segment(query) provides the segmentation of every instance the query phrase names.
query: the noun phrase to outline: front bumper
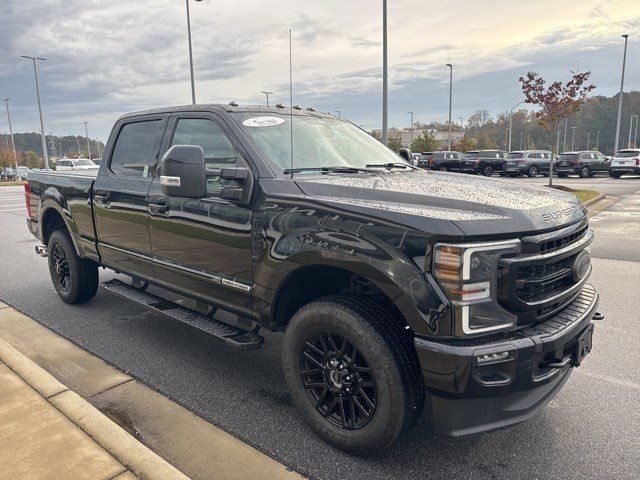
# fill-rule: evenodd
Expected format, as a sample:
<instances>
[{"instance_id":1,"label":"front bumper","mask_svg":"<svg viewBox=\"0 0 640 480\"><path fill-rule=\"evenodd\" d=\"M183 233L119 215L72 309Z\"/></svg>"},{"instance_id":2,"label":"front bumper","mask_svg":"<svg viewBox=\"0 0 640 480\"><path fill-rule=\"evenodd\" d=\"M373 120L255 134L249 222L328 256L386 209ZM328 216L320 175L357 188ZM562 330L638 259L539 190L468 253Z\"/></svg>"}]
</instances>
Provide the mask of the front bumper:
<instances>
[{"instance_id":1,"label":"front bumper","mask_svg":"<svg viewBox=\"0 0 640 480\"><path fill-rule=\"evenodd\" d=\"M481 172L481 166L474 163L475 164L463 164L465 163L461 164L460 169L462 172L473 173L477 173Z\"/></svg>"},{"instance_id":2,"label":"front bumper","mask_svg":"<svg viewBox=\"0 0 640 480\"><path fill-rule=\"evenodd\" d=\"M554 169L557 174L564 174L568 175L579 174L581 167L563 166L559 166Z\"/></svg>"},{"instance_id":3,"label":"front bumper","mask_svg":"<svg viewBox=\"0 0 640 480\"><path fill-rule=\"evenodd\" d=\"M504 172L506 173L525 174L528 170L528 165L524 164L522 165L505 165L503 169Z\"/></svg>"},{"instance_id":4,"label":"front bumper","mask_svg":"<svg viewBox=\"0 0 640 480\"><path fill-rule=\"evenodd\" d=\"M590 284L586 284L574 301L556 315L538 324L513 332L475 340L461 340L446 342L436 342L423 338L416 338L414 343L421 366L425 383L431 394L435 427L441 433L452 436L460 436L500 428L526 420L544 407L563 386L577 362L574 357L575 345L593 325L592 321L598 304L598 293Z\"/></svg>"}]
</instances>

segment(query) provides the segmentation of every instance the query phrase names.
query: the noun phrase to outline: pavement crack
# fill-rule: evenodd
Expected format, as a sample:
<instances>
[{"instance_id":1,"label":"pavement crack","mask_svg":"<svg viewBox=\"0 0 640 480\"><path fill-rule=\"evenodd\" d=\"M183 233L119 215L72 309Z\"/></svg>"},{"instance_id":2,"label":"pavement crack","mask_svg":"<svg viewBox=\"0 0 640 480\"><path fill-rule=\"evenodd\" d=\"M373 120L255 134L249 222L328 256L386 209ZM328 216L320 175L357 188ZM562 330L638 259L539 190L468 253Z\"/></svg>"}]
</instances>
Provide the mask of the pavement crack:
<instances>
[{"instance_id":1,"label":"pavement crack","mask_svg":"<svg viewBox=\"0 0 640 480\"><path fill-rule=\"evenodd\" d=\"M108 387L88 397L87 396L87 400L92 399L97 396L102 394L115 388L134 380L134 378L130 378L114 385Z\"/></svg>"}]
</instances>

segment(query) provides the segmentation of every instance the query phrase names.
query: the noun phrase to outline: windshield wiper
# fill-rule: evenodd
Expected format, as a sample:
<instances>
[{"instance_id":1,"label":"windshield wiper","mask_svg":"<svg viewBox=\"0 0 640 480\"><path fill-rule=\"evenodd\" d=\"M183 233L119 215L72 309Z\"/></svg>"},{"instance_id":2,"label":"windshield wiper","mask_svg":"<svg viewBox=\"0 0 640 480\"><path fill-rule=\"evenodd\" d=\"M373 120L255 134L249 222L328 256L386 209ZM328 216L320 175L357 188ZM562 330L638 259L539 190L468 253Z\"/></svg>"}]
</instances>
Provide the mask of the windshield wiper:
<instances>
[{"instance_id":1,"label":"windshield wiper","mask_svg":"<svg viewBox=\"0 0 640 480\"><path fill-rule=\"evenodd\" d=\"M394 168L409 168L415 170L419 169L407 163L397 162L390 162L392 163L378 164L367 164L366 167L371 168L385 168L389 170L393 169Z\"/></svg>"},{"instance_id":2,"label":"windshield wiper","mask_svg":"<svg viewBox=\"0 0 640 480\"><path fill-rule=\"evenodd\" d=\"M370 173L374 171L368 168L353 167L349 166L324 166L322 167L304 167L289 169L285 169L283 173L287 174L303 172L309 172L332 173L357 173L361 172Z\"/></svg>"}]
</instances>

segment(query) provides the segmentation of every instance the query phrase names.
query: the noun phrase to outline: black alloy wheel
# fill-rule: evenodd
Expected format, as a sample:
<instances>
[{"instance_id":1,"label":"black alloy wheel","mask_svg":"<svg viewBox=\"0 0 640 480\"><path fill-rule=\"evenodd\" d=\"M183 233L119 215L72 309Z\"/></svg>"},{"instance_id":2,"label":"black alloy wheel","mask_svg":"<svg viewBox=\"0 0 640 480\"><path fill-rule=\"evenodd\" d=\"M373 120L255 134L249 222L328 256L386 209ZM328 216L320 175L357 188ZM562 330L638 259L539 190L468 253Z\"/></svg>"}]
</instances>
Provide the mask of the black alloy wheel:
<instances>
[{"instance_id":1,"label":"black alloy wheel","mask_svg":"<svg viewBox=\"0 0 640 480\"><path fill-rule=\"evenodd\" d=\"M482 174L487 177L491 177L493 175L494 171L493 167L492 167L489 165L486 165L482 171Z\"/></svg>"},{"instance_id":2,"label":"black alloy wheel","mask_svg":"<svg viewBox=\"0 0 640 480\"><path fill-rule=\"evenodd\" d=\"M589 167L585 166L581 168L579 175L582 178L588 178L590 175L590 171Z\"/></svg>"},{"instance_id":3,"label":"black alloy wheel","mask_svg":"<svg viewBox=\"0 0 640 480\"><path fill-rule=\"evenodd\" d=\"M66 253L60 244L55 244L52 250L51 255L52 268L54 273L54 281L62 292L67 293L71 290L71 279L69 263Z\"/></svg>"},{"instance_id":4,"label":"black alloy wheel","mask_svg":"<svg viewBox=\"0 0 640 480\"><path fill-rule=\"evenodd\" d=\"M370 366L360 350L339 333L330 331L324 331L315 334L306 340L300 352L299 370L303 387L316 410L335 426L350 430L362 428L369 423L376 410L377 390Z\"/></svg>"}]
</instances>

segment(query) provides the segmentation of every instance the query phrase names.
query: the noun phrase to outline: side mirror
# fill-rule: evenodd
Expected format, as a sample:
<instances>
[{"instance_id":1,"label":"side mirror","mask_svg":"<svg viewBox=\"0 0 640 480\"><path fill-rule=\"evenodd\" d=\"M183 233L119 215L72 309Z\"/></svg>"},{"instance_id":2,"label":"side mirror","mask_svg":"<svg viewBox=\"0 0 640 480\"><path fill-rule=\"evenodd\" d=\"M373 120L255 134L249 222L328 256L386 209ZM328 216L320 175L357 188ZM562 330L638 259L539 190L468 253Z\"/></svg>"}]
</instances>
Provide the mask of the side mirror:
<instances>
[{"instance_id":1,"label":"side mirror","mask_svg":"<svg viewBox=\"0 0 640 480\"><path fill-rule=\"evenodd\" d=\"M219 192L218 196L223 199L240 204L245 204L249 199L251 192L251 184L249 170L245 168L224 168L220 169L207 169L207 176L216 176L225 180L234 180L235 185L224 186Z\"/></svg>"},{"instance_id":2,"label":"side mirror","mask_svg":"<svg viewBox=\"0 0 640 480\"><path fill-rule=\"evenodd\" d=\"M412 153L410 149L405 148L401 148L398 152L399 155L403 158L409 163L412 164Z\"/></svg>"},{"instance_id":3,"label":"side mirror","mask_svg":"<svg viewBox=\"0 0 640 480\"><path fill-rule=\"evenodd\" d=\"M200 146L190 145L173 145L165 154L160 163L160 179L163 193L168 196L199 199L207 196L206 181L206 173L203 150Z\"/></svg>"}]
</instances>

